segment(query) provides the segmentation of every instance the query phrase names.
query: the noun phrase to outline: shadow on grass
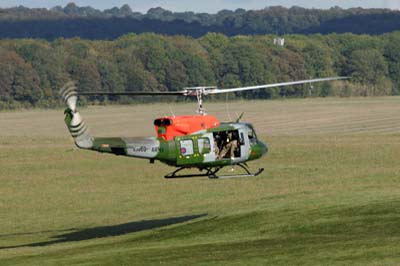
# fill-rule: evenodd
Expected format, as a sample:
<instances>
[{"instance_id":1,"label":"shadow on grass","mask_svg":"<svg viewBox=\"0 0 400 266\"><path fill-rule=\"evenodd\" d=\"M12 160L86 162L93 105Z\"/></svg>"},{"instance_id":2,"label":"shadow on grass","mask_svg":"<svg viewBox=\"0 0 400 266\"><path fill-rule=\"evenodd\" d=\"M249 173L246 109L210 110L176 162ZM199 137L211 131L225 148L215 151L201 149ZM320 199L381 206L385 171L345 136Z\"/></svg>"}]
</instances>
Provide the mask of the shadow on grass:
<instances>
[{"instance_id":1,"label":"shadow on grass","mask_svg":"<svg viewBox=\"0 0 400 266\"><path fill-rule=\"evenodd\" d=\"M0 249L8 249L24 247L36 247L47 246L59 243L78 241L88 240L97 238L101 238L115 236L119 236L131 233L147 230L158 228L166 226L185 222L206 216L208 214L200 214L198 215L185 216L154 220L148 220L128 223L110 226L105 226L97 227L75 231L75 232L58 235L53 237L54 240L47 241L28 244L17 245L11 246L0 246ZM75 228L70 230L76 230Z\"/></svg>"}]
</instances>

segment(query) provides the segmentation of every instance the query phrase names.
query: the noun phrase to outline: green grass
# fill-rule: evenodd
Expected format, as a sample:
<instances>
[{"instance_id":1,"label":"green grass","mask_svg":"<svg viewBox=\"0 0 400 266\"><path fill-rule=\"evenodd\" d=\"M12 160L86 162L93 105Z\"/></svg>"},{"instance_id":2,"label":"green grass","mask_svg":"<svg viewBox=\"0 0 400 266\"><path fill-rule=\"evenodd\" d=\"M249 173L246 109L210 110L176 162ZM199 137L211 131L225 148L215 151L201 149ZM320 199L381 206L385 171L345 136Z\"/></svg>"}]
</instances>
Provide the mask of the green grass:
<instances>
[{"instance_id":1,"label":"green grass","mask_svg":"<svg viewBox=\"0 0 400 266\"><path fill-rule=\"evenodd\" d=\"M354 131L349 134L341 122L335 127L322 126L324 132L316 132L314 127L297 127L305 135L300 135L291 127L299 121L292 114L305 101L279 101L269 103L287 111L292 115L285 116L287 133L267 135L260 124L259 137L269 143L270 153L262 159L251 163L252 168L265 167L266 171L257 177L226 180L210 180L203 178L183 180L166 180L161 176L174 169L159 163L151 165L146 161L76 150L68 138L45 133L41 136L26 137L22 134L10 138L8 129L1 129L0 148L0 265L228 265L400 265L400 259L400 153L400 134L395 133L397 126L387 108L400 99L387 101L379 99L354 100L359 109L373 105L377 114L370 113L386 128L393 127L392 131L376 133L365 115L363 119L370 131L356 131L357 117L353 117ZM321 101L333 110L329 117L344 117L349 100L329 99ZM0 120L12 115L17 116L22 113L0 113ZM123 130L122 125L109 130L110 134ZM306 101L318 109L319 100ZM145 110L148 106L133 107ZM111 107L111 111L116 113L117 107ZM260 119L256 114L249 119ZM51 120L53 110L48 112ZM36 124L34 118L29 123Z\"/></svg>"}]
</instances>

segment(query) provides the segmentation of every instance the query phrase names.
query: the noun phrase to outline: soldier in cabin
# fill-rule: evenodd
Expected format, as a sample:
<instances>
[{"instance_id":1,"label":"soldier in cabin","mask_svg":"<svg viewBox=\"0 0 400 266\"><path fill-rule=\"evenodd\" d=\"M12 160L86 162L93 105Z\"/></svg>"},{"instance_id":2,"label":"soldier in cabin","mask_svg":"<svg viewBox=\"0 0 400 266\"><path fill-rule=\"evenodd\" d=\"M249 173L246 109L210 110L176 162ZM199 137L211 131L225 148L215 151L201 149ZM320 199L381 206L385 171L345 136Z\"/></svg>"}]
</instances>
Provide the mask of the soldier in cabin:
<instances>
[{"instance_id":1,"label":"soldier in cabin","mask_svg":"<svg viewBox=\"0 0 400 266\"><path fill-rule=\"evenodd\" d=\"M229 151L230 157L233 160L235 156L234 154L235 150L238 146L238 140L233 138L233 134L232 132L228 132L226 136L226 139L222 149L219 154L218 159L224 158Z\"/></svg>"}]
</instances>

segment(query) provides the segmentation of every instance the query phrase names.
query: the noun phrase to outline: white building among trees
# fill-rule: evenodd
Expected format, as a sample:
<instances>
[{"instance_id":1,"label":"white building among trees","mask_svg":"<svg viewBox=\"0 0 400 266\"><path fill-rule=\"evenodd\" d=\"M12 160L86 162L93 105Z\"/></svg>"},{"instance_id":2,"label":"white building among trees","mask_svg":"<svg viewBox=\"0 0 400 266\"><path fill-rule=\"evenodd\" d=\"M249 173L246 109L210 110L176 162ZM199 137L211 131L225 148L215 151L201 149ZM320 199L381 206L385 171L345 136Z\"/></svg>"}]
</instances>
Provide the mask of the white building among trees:
<instances>
[{"instance_id":1,"label":"white building among trees","mask_svg":"<svg viewBox=\"0 0 400 266\"><path fill-rule=\"evenodd\" d=\"M281 46L283 47L285 44L285 40L284 38L276 37L278 38L274 38L274 45Z\"/></svg>"}]
</instances>

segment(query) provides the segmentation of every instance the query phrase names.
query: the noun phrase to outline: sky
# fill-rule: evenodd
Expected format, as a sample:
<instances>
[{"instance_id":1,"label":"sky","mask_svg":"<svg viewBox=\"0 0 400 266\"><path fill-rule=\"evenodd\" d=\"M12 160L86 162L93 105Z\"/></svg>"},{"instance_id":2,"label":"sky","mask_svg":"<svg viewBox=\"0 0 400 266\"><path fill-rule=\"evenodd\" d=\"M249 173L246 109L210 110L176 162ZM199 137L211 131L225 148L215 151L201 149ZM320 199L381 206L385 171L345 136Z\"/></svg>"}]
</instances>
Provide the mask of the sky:
<instances>
[{"instance_id":1,"label":"sky","mask_svg":"<svg viewBox=\"0 0 400 266\"><path fill-rule=\"evenodd\" d=\"M0 0L0 8L13 7L21 5L28 7L41 7L50 8L58 5L63 6L70 2L74 2L79 6L91 6L100 10L111 8L115 6L119 7L125 4L129 4L133 11L138 11L144 13L150 8L159 6L169 10L177 12L188 11L214 13L224 9L234 10L238 8L242 8L247 10L252 9L261 9L267 6L273 6L280 5L288 7L295 6L299 6L307 8L321 8L325 9L334 6L339 6L343 8L357 7L372 8L383 8L400 9L400 0L207 0L195 1L173 0L117 0L113 1L107 0L54 0L50 1L40 0Z\"/></svg>"}]
</instances>

